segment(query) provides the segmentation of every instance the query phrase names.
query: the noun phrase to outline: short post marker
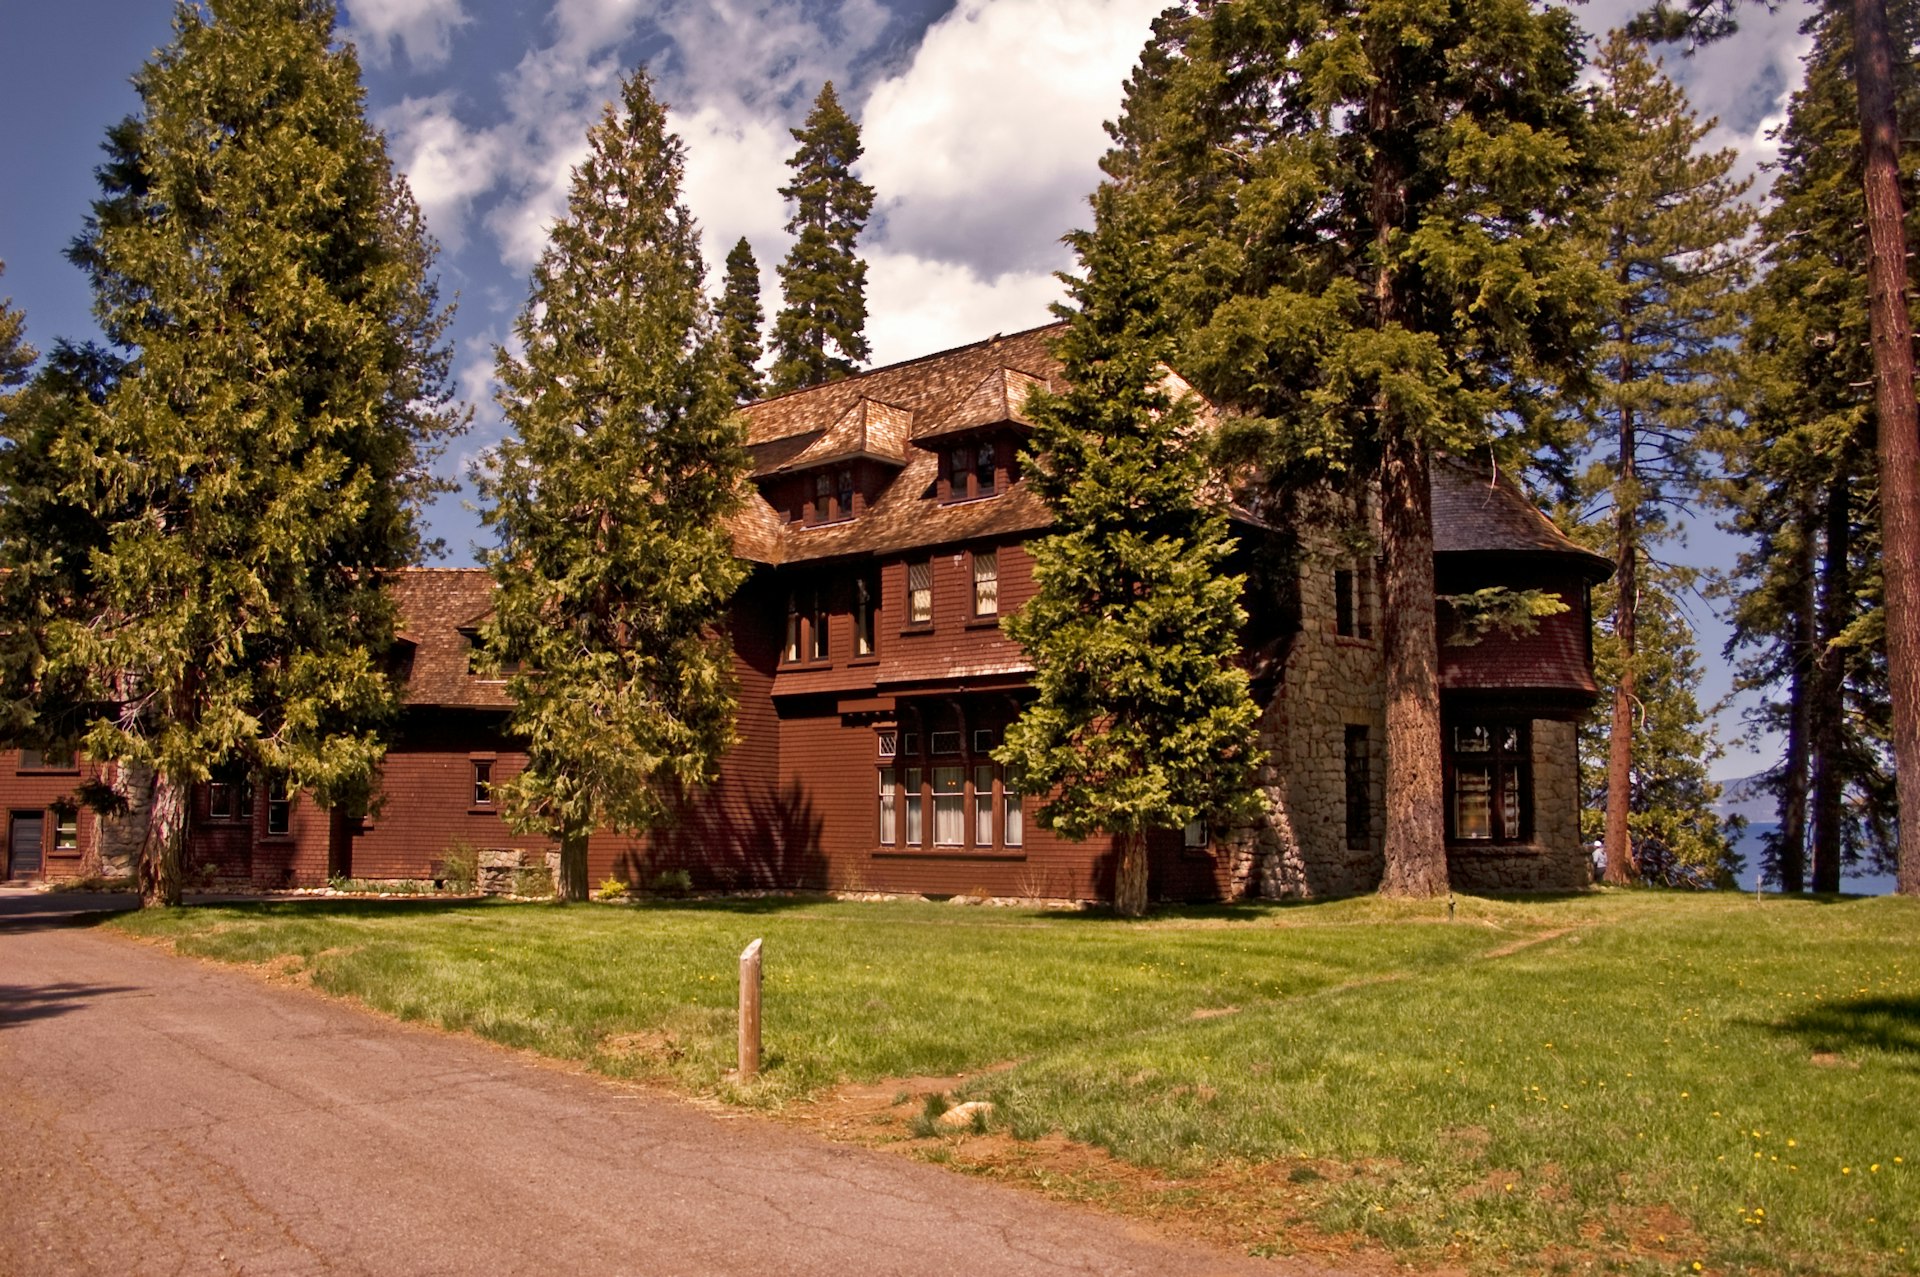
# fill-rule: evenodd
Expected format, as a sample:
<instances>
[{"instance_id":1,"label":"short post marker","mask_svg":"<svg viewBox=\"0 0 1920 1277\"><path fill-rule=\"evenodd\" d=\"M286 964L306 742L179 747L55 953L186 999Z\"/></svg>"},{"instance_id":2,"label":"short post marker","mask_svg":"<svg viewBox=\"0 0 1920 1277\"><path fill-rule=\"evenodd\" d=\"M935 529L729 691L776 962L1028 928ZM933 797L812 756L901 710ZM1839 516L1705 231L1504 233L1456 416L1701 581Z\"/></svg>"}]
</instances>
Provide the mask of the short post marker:
<instances>
[{"instance_id":1,"label":"short post marker","mask_svg":"<svg viewBox=\"0 0 1920 1277\"><path fill-rule=\"evenodd\" d=\"M738 1067L738 1076L744 1081L757 1075L761 1061L761 1020L762 940L757 938L743 950L739 962Z\"/></svg>"}]
</instances>

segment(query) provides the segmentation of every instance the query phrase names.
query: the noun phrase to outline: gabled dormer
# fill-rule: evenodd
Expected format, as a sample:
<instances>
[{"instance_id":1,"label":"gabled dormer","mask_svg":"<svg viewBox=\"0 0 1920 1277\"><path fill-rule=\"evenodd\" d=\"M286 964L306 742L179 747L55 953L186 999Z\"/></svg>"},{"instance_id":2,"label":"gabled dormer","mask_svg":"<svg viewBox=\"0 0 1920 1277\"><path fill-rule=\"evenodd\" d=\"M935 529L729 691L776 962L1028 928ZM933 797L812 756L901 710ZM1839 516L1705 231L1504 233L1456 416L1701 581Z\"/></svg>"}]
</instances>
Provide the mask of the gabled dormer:
<instances>
[{"instance_id":1,"label":"gabled dormer","mask_svg":"<svg viewBox=\"0 0 1920 1277\"><path fill-rule=\"evenodd\" d=\"M995 496L1006 491L1017 478L1019 446L1034 425L1025 415L1026 400L1034 389L1045 386L1043 379L1003 365L995 369L955 405L914 432L912 443L938 457L937 497L941 502L958 502Z\"/></svg>"},{"instance_id":2,"label":"gabled dormer","mask_svg":"<svg viewBox=\"0 0 1920 1277\"><path fill-rule=\"evenodd\" d=\"M824 428L796 440L778 455L766 457L754 475L764 496L791 521L814 527L843 522L862 514L894 472L907 464L906 444L914 423L911 411L862 396Z\"/></svg>"}]
</instances>

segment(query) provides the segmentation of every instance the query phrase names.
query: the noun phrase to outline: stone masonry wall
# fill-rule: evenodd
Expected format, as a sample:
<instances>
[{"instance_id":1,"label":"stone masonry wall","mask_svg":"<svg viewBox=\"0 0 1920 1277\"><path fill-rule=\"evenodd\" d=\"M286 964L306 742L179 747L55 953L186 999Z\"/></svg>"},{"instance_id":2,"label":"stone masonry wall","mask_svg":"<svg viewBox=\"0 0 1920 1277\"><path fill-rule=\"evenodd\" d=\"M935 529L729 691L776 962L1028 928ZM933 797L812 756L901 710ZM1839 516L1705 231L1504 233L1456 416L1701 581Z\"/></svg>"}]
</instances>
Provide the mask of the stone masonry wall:
<instances>
[{"instance_id":1,"label":"stone masonry wall","mask_svg":"<svg viewBox=\"0 0 1920 1277\"><path fill-rule=\"evenodd\" d=\"M1535 719L1531 725L1533 842L1517 846L1449 849L1449 879L1456 890L1475 892L1580 890L1592 884L1591 860L1579 836L1577 739L1574 723Z\"/></svg>"}]
</instances>

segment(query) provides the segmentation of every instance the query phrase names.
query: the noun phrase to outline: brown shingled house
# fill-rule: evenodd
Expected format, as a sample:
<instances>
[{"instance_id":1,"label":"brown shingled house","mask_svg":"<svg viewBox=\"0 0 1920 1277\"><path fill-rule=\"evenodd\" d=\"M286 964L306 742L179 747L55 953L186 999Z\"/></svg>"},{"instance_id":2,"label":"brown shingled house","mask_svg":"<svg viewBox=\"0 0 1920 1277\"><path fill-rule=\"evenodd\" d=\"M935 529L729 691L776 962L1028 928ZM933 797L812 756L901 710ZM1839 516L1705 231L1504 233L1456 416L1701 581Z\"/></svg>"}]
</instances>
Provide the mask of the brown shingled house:
<instances>
[{"instance_id":1,"label":"brown shingled house","mask_svg":"<svg viewBox=\"0 0 1920 1277\"><path fill-rule=\"evenodd\" d=\"M1108 839L1073 843L1037 826L1036 805L989 756L1028 693L1030 665L998 627L1034 590L1027 544L1049 517L1019 473L1027 393L1058 378L1048 327L992 339L759 403L747 409L753 493L733 529L737 553L756 566L735 602L731 625L740 698L740 739L713 788L689 798L676 825L644 839L598 834L589 845L590 881L617 877L644 888L677 869L706 889L807 887L955 895L1097 899L1108 893L1115 849ZM1342 561L1336 539L1266 527L1249 517L1237 523L1245 570L1266 573L1249 588L1249 647L1258 653L1271 815L1254 830L1170 830L1150 841L1151 888L1160 898L1213 899L1249 894L1331 894L1373 889L1380 877L1383 686L1372 559ZM1449 841L1454 883L1467 889L1575 887L1590 877L1577 832L1573 720L1593 700L1587 591L1608 565L1564 539L1512 484L1446 461L1434 470L1437 573L1442 594L1501 584L1550 588L1570 606L1525 637L1496 634L1442 652ZM334 873L369 878L434 877L454 847L544 849L544 841L506 833L492 791L524 762L505 730L505 687L473 673L473 645L491 597L488 577L476 569L410 569L395 580L403 627L395 657L405 707L372 816L348 817L268 786L256 796L236 781L206 787L195 802L192 858L226 881L315 885ZM92 826L66 826L57 772L19 768L12 753L0 760L0 791L13 815L9 865L16 877L77 872ZM1264 541L1291 544L1289 556L1262 555Z\"/></svg>"}]
</instances>

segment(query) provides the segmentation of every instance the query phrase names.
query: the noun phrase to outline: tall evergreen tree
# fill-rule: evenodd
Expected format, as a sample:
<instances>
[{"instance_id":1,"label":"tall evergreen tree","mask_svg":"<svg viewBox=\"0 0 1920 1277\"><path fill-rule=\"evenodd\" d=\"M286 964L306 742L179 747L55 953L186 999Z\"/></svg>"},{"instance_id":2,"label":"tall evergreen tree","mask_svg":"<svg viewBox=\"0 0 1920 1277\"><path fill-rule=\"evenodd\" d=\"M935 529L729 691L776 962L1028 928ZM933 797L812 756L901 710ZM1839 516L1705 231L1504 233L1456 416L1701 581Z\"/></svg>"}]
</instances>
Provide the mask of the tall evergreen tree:
<instances>
[{"instance_id":1,"label":"tall evergreen tree","mask_svg":"<svg viewBox=\"0 0 1920 1277\"><path fill-rule=\"evenodd\" d=\"M1902 192L1901 79L1911 71L1912 29L1900 29L1896 5L1886 0L1831 0L1812 21L1847 25L1846 61L1854 87L1856 178L1866 242L1864 261L1856 237L1839 260L1855 263L1864 281L1874 396L1879 551L1876 560L1886 604L1881 615L1888 695L1890 736L1899 806L1909 818L1899 823L1898 892L1920 897L1920 765L1920 402L1916 401L1914 337L1909 304L1912 270L1908 245L1913 239ZM1735 31L1742 0L1658 0L1635 24L1660 39L1715 39Z\"/></svg>"},{"instance_id":2,"label":"tall evergreen tree","mask_svg":"<svg viewBox=\"0 0 1920 1277\"><path fill-rule=\"evenodd\" d=\"M533 273L529 299L515 326L524 353L496 352L500 403L514 434L499 447L494 468L477 476L498 545L484 556L499 586L486 640L496 658L518 665L509 682L513 728L529 742L527 771L504 787L508 813L520 827L558 834L563 898L585 898L587 836L599 825L637 832L666 819L679 789L710 780L734 733L730 648L718 628L745 569L733 556L723 519L735 507L747 459L728 384L729 359L706 300L696 225L679 199L685 153L644 73L635 73L588 135L589 153L574 173L568 210Z\"/></svg>"},{"instance_id":3,"label":"tall evergreen tree","mask_svg":"<svg viewBox=\"0 0 1920 1277\"><path fill-rule=\"evenodd\" d=\"M412 200L367 121L354 53L334 44L334 8L322 0L217 0L176 8L173 39L135 78L142 111L111 130L96 211L72 255L92 273L99 325L133 359L100 399L72 393L39 442L38 492L8 494L31 508L61 510L98 530L102 543L60 596L25 588L46 565L31 537L9 530L5 625L32 633L30 670L10 672L10 683L79 693L86 710L85 749L96 760L149 769L156 776L139 874L146 904L177 903L191 786L219 766L238 766L333 803L363 790L383 751L378 728L394 701L379 660L394 624L383 575L417 556L416 508L436 488L427 463L462 417L447 406L445 312L427 275L434 252Z\"/></svg>"},{"instance_id":4,"label":"tall evergreen tree","mask_svg":"<svg viewBox=\"0 0 1920 1277\"><path fill-rule=\"evenodd\" d=\"M1036 697L1012 726L997 756L1038 792L1056 791L1038 813L1039 821L1074 838L1105 830L1121 838L1114 890L1115 908L1126 917L1143 914L1148 898L1147 831L1200 821L1233 822L1254 814L1255 711L1246 674L1233 663L1244 615L1238 601L1243 581L1221 572L1229 547L1226 512L1190 436L1194 428L1192 398L1173 399L1163 379L1173 337L1154 285L1156 243L1109 187L1095 197L1097 230L1072 235L1084 276L1071 282L1070 326L1058 347L1069 389L1028 400L1037 423L1028 474L1053 514L1052 530L1034 546L1036 594L1005 626L1034 660Z\"/></svg>"},{"instance_id":5,"label":"tall evergreen tree","mask_svg":"<svg viewBox=\"0 0 1920 1277\"><path fill-rule=\"evenodd\" d=\"M730 358L729 381L735 403L743 405L761 397L764 379L756 367L763 353L761 332L763 313L760 301L760 271L749 241L743 235L727 256L723 294L719 306L720 332Z\"/></svg>"},{"instance_id":6,"label":"tall evergreen tree","mask_svg":"<svg viewBox=\"0 0 1920 1277\"><path fill-rule=\"evenodd\" d=\"M856 254L856 242L872 209L875 192L851 173L863 150L857 124L843 111L830 80L823 86L802 129L791 130L799 148L787 161L794 178L780 192L795 208L786 230L798 237L778 270L783 286L783 305L775 320L773 338L775 361L770 377L772 392L781 393L844 378L871 356L866 337L866 265Z\"/></svg>"},{"instance_id":7,"label":"tall evergreen tree","mask_svg":"<svg viewBox=\"0 0 1920 1277\"><path fill-rule=\"evenodd\" d=\"M1170 248L1165 292L1182 336L1172 363L1237 419L1223 439L1285 484L1316 474L1379 487L1383 528L1387 807L1384 891L1427 896L1446 889L1429 459L1435 449L1484 456L1533 409L1538 377L1578 357L1600 279L1568 233L1574 191L1587 181L1578 30L1566 9L1533 10L1524 0L1461 0L1414 6L1401 0L1247 0L1167 11L1133 76L1105 168L1120 197L1150 209Z\"/></svg>"},{"instance_id":8,"label":"tall evergreen tree","mask_svg":"<svg viewBox=\"0 0 1920 1277\"><path fill-rule=\"evenodd\" d=\"M1749 215L1739 198L1747 185L1729 180L1735 152L1695 153L1714 123L1696 121L1683 93L1625 32L1613 32L1600 51L1595 138L1608 163L1582 230L1609 277L1593 374L1571 399L1581 436L1576 447L1592 460L1580 483L1584 512L1607 520L1606 534L1591 541L1615 561L1615 575L1604 592L1612 604L1606 656L1611 688L1603 826L1607 881L1623 885L1640 877L1634 826L1649 827L1647 806L1635 780L1673 775L1684 759L1635 759L1636 744L1699 750L1707 744L1702 722L1673 721L1679 703L1694 704L1688 679L1699 671L1673 647L1691 652L1685 618L1674 597L1688 584L1658 558L1658 546L1672 534L1671 516L1692 501L1703 483L1700 436L1728 414L1731 362L1726 344L1738 325ZM1637 629L1642 605L1656 610L1661 642L1643 647ZM1666 674L1659 714L1651 708L1656 689L1640 685L1653 666Z\"/></svg>"},{"instance_id":9,"label":"tall evergreen tree","mask_svg":"<svg viewBox=\"0 0 1920 1277\"><path fill-rule=\"evenodd\" d=\"M1745 417L1723 436L1734 527L1755 539L1733 576L1735 634L1729 651L1741 656L1740 686L1786 696L1763 705L1760 725L1785 732L1785 754L1768 779L1781 804L1780 824L1769 840L1768 860L1784 890L1800 890L1809 859L1815 890L1838 891L1844 860L1864 855L1871 864L1891 857L1892 780L1887 767L1887 654L1882 643L1892 605L1882 603L1881 527L1874 515L1883 484L1874 439L1881 429L1880 403L1874 394L1867 279L1847 265L1864 213L1849 17L1837 9L1813 17L1806 83L1794 97L1783 132L1774 204L1762 221L1762 251L1769 270L1755 289L1754 316L1746 335L1744 378L1751 391ZM1920 119L1920 79L1904 64L1898 80L1901 115ZM1905 48L1920 32L1920 6L1901 0L1891 14Z\"/></svg>"}]
</instances>

